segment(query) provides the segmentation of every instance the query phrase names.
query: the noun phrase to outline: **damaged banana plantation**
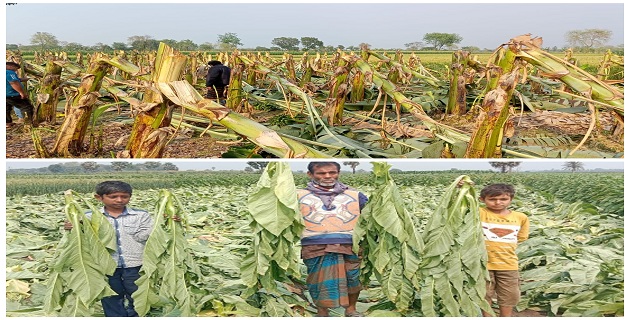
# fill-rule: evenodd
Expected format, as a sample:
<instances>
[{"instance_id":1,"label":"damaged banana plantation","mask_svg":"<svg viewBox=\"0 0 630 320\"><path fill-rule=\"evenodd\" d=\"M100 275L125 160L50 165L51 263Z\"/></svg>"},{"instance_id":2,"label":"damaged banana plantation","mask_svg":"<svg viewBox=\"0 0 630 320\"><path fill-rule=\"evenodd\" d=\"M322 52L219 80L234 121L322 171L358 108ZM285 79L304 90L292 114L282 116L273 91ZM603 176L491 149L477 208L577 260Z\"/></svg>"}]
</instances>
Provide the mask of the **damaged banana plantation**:
<instances>
[{"instance_id":1,"label":"damaged banana plantation","mask_svg":"<svg viewBox=\"0 0 630 320\"><path fill-rule=\"evenodd\" d=\"M569 55L561 57L542 50L542 39L523 35L508 40L483 60L471 52L454 51L450 64L428 66L422 63L423 54L414 52L377 52L364 47L359 51L271 55L267 52L221 52L213 55L202 52L179 52L162 43L156 52L121 51L112 53L76 54L72 60L64 52L41 52L28 61L18 52L7 51L7 60L19 63L30 79L28 83L35 109L33 125L7 132L15 139L21 135L31 145L27 155L7 147L7 157L68 158L88 157L97 158L235 158L591 158L623 158L624 99L623 94L623 59L609 52L602 56L597 72L590 73L579 67ZM223 102L205 98L204 74L199 70L210 60L220 60L232 69L227 99ZM188 143L197 153L183 155L177 147Z\"/></svg>"}]
</instances>

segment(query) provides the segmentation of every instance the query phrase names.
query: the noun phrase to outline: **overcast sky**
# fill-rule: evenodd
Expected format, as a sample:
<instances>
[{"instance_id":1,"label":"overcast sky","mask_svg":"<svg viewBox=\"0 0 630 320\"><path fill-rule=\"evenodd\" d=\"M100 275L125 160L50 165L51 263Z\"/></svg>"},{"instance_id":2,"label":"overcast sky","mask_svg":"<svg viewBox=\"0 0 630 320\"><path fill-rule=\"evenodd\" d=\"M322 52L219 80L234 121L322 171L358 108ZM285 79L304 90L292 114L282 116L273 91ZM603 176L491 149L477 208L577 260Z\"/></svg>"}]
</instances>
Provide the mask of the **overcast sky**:
<instances>
[{"instance_id":1,"label":"overcast sky","mask_svg":"<svg viewBox=\"0 0 630 320\"><path fill-rule=\"evenodd\" d=\"M394 168L409 171L422 171L449 170L453 168L461 170L487 170L492 169L487 159L445 160L431 160L427 159L405 160L393 159L389 160L349 159L360 163L356 170L362 169L370 172L372 167L371 161L386 161ZM204 170L208 169L221 170L241 170L248 166L247 162L253 159L188 159L184 160L172 159L161 159L160 162L170 162L174 164L181 170ZM47 167L52 164L64 162L72 162L95 161L101 164L110 164L111 160L80 159L70 160L54 160L26 159L16 160L8 159L6 163L6 169L33 168ZM519 167L519 171L532 171L560 169L565 162L574 160L562 159L543 160L533 159L528 159L524 161L515 159L522 162ZM623 159L590 160L583 159L584 168L588 170L597 168L608 169L624 169ZM293 170L306 170L306 166L311 160L300 160L289 160ZM136 163L143 163L154 159L120 159L117 161L128 161ZM342 170L350 170L349 166L342 166ZM338 163L342 164L345 160L339 160ZM268 162L268 159L261 159Z\"/></svg>"},{"instance_id":2,"label":"overcast sky","mask_svg":"<svg viewBox=\"0 0 630 320\"><path fill-rule=\"evenodd\" d=\"M100 42L110 45L114 42L127 43L128 37L148 35L156 39L191 40L198 44L206 42L216 43L218 36L229 32L237 35L243 44L242 48L271 47L271 41L278 37L316 37L327 45L357 46L364 41L374 48L404 48L405 43L422 41L424 34L433 32L456 33L464 38L459 45L493 49L515 37L527 33L543 38L543 47L566 46L564 35L568 31L594 28L611 30L613 34L609 45L624 44L624 9L622 0L586 4L554 1L554 4L536 3L507 4L503 3L430 3L397 1L396 4L347 2L343 4L331 3L240 3L196 3L192 1L177 4L158 1L136 1L132 3L61 3L51 4L20 1L17 5L3 6L6 11L6 43L28 45L32 35L38 32L47 32L56 36L59 41L75 42L90 46Z\"/></svg>"}]
</instances>

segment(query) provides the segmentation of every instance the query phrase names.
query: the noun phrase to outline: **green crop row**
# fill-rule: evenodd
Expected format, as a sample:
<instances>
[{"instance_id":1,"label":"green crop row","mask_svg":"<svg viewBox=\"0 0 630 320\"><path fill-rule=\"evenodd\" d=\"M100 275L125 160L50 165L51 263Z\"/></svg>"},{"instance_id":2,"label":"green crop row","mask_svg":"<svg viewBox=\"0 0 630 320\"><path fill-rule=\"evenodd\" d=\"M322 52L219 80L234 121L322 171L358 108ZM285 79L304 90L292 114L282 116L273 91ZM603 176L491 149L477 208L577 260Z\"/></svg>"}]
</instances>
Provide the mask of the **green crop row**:
<instances>
[{"instance_id":1,"label":"green crop row","mask_svg":"<svg viewBox=\"0 0 630 320\"><path fill-rule=\"evenodd\" d=\"M492 172L482 172L444 171L442 172L412 172L398 173L393 175L397 183L401 188L419 185L448 185L461 174L468 174L479 188L491 183L506 183L523 185L526 189L517 192L540 192L550 199L555 198L568 203L580 201L590 203L602 209L607 213L623 215L623 173L517 173L503 174ZM113 173L102 173L59 175L8 174L6 178L6 196L56 194L68 189L84 193L92 193L96 184L105 180L124 180L138 190L184 187L217 186L239 186L246 187L254 185L259 178L259 174L238 172L155 172L147 173L127 172ZM350 185L373 185L371 173L344 174L340 177L342 181ZM298 186L304 186L309 181L305 173L295 173L295 181Z\"/></svg>"}]
</instances>

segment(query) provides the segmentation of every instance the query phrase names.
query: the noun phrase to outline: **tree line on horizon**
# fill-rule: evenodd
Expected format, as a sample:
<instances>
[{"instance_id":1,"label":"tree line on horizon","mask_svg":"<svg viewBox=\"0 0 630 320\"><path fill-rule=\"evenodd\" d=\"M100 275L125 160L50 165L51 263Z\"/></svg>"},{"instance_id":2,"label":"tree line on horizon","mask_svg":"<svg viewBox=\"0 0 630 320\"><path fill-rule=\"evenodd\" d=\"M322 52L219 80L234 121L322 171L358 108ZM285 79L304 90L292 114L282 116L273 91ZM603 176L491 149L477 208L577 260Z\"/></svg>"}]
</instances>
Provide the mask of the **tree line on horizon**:
<instances>
[{"instance_id":1,"label":"tree line on horizon","mask_svg":"<svg viewBox=\"0 0 630 320\"><path fill-rule=\"evenodd\" d=\"M136 163L125 161L114 161L109 164L100 164L94 161L86 161L82 162L70 162L53 164L37 168L21 169L13 169L9 167L6 173L17 173L32 174L36 173L45 174L62 174L85 173L112 172L169 171L167 172L179 171L179 168L171 162L149 161L141 163ZM601 169L585 170L583 162L577 161L570 161L563 163L561 170L547 170L550 171L568 171L572 172L583 171L592 171L596 172L603 171L624 171L615 169ZM516 171L522 162L514 161L490 161L490 166L502 173L510 173ZM247 173L261 173L270 161L250 161L246 163L248 166L241 170L229 170L232 171L241 171ZM365 173L369 171L361 169L355 170L362 163L357 161L348 161L341 163L345 166L349 167L352 173ZM405 171L398 169L391 169L392 173L415 172L417 171ZM461 170L454 168L450 171L488 171L491 169L485 170ZM215 171L216 167L212 166L204 171ZM303 172L303 170L298 170L298 172Z\"/></svg>"},{"instance_id":2,"label":"tree line on horizon","mask_svg":"<svg viewBox=\"0 0 630 320\"><path fill-rule=\"evenodd\" d=\"M307 51L312 50L329 52L339 50L357 51L362 47L372 48L371 44L363 42L356 45L347 46L340 44L335 46L325 45L323 41L316 37L277 37L271 40L272 46L268 47L258 46L254 48L239 48L243 45L239 36L235 33L230 32L218 35L216 42L205 42L198 44L189 39L180 40L168 39L155 39L149 35L135 35L127 38L127 42L114 42L110 45L98 41L95 45L89 46L75 42L60 41L54 34L47 32L37 32L30 37L30 45L14 44L6 43L6 50L36 51L55 50L63 50L72 52L89 51L125 51L129 50L146 51L157 50L160 41L179 51L230 51L236 49L263 51ZM612 38L612 31L603 29L585 29L583 30L571 30L564 35L568 46L561 48L556 47L544 48L548 51L554 51L565 50L570 47L576 52L598 52L602 50L623 50L623 45L609 47L605 44ZM426 51L438 51L459 49L474 52L490 51L495 50L486 48L482 49L474 46L457 47L463 39L458 33L448 33L433 32L424 34L422 41L414 41L404 44L404 50ZM397 50L403 48L378 48L385 50Z\"/></svg>"}]
</instances>

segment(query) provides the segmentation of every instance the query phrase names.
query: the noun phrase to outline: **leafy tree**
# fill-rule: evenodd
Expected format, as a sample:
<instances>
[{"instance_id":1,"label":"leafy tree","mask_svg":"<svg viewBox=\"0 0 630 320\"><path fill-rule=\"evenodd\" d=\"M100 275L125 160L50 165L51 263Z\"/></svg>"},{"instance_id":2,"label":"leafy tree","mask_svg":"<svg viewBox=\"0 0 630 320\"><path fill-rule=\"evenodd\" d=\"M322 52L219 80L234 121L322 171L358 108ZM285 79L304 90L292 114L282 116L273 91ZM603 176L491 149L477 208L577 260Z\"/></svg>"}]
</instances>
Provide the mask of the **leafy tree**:
<instances>
[{"instance_id":1,"label":"leafy tree","mask_svg":"<svg viewBox=\"0 0 630 320\"><path fill-rule=\"evenodd\" d=\"M215 46L214 44L207 42L203 42L205 43L200 44L198 48L199 50L203 50L208 51L214 50Z\"/></svg>"},{"instance_id":2,"label":"leafy tree","mask_svg":"<svg viewBox=\"0 0 630 320\"><path fill-rule=\"evenodd\" d=\"M48 166L48 171L55 173L60 173L65 171L64 166L63 166L60 164L53 164Z\"/></svg>"},{"instance_id":3,"label":"leafy tree","mask_svg":"<svg viewBox=\"0 0 630 320\"><path fill-rule=\"evenodd\" d=\"M176 47L178 50L185 51L192 51L197 50L198 46L198 45L193 42L192 40L186 39L178 42Z\"/></svg>"},{"instance_id":4,"label":"leafy tree","mask_svg":"<svg viewBox=\"0 0 630 320\"><path fill-rule=\"evenodd\" d=\"M82 163L81 162L81 166L85 172L92 172L96 171L99 166L96 162L92 161L87 161Z\"/></svg>"},{"instance_id":5,"label":"leafy tree","mask_svg":"<svg viewBox=\"0 0 630 320\"><path fill-rule=\"evenodd\" d=\"M7 49L5 50L15 50L19 49L19 46L16 44L6 44L5 48Z\"/></svg>"},{"instance_id":6,"label":"leafy tree","mask_svg":"<svg viewBox=\"0 0 630 320\"><path fill-rule=\"evenodd\" d=\"M340 50L344 50L345 48L345 46L341 45L337 45L336 48Z\"/></svg>"},{"instance_id":7,"label":"leafy tree","mask_svg":"<svg viewBox=\"0 0 630 320\"><path fill-rule=\"evenodd\" d=\"M269 162L261 161L251 161L246 163L254 170L257 170L258 172L262 172L265 168Z\"/></svg>"},{"instance_id":8,"label":"leafy tree","mask_svg":"<svg viewBox=\"0 0 630 320\"><path fill-rule=\"evenodd\" d=\"M590 48L600 47L610 40L612 35L612 31L603 29L585 29L583 30L573 30L569 31L565 34L565 38L571 47L572 46Z\"/></svg>"},{"instance_id":9,"label":"leafy tree","mask_svg":"<svg viewBox=\"0 0 630 320\"><path fill-rule=\"evenodd\" d=\"M461 42L464 39L460 35L453 33L428 33L424 35L423 40L427 43L431 45L437 50L442 50L445 46L448 47Z\"/></svg>"},{"instance_id":10,"label":"leafy tree","mask_svg":"<svg viewBox=\"0 0 630 320\"><path fill-rule=\"evenodd\" d=\"M106 44L99 42L90 48L93 50L98 51L110 51L114 49L110 46Z\"/></svg>"},{"instance_id":11,"label":"leafy tree","mask_svg":"<svg viewBox=\"0 0 630 320\"><path fill-rule=\"evenodd\" d=\"M249 173L251 173L255 170L251 167L245 167L244 170L244 172Z\"/></svg>"},{"instance_id":12,"label":"leafy tree","mask_svg":"<svg viewBox=\"0 0 630 320\"><path fill-rule=\"evenodd\" d=\"M349 161L347 162L343 162L343 165L348 166L350 166L352 170L352 171L354 175L356 171L356 167L360 165L360 162L355 162Z\"/></svg>"},{"instance_id":13,"label":"leafy tree","mask_svg":"<svg viewBox=\"0 0 630 320\"><path fill-rule=\"evenodd\" d=\"M129 49L127 45L125 43L119 42L115 42L111 44L113 45L112 46L113 50L118 50L116 51L123 50L127 50Z\"/></svg>"},{"instance_id":14,"label":"leafy tree","mask_svg":"<svg viewBox=\"0 0 630 320\"><path fill-rule=\"evenodd\" d=\"M367 43L360 43L359 45L359 49L361 49L361 50L365 48L366 49L370 49L371 47L371 45Z\"/></svg>"},{"instance_id":15,"label":"leafy tree","mask_svg":"<svg viewBox=\"0 0 630 320\"><path fill-rule=\"evenodd\" d=\"M159 42L148 35L142 36L132 36L128 38L128 42L131 48L137 50L142 51L146 51L157 50L159 46Z\"/></svg>"},{"instance_id":16,"label":"leafy tree","mask_svg":"<svg viewBox=\"0 0 630 320\"><path fill-rule=\"evenodd\" d=\"M74 42L70 42L63 45L63 49L67 51L75 52L80 51L84 51L89 49L89 48L79 43Z\"/></svg>"},{"instance_id":17,"label":"leafy tree","mask_svg":"<svg viewBox=\"0 0 630 320\"><path fill-rule=\"evenodd\" d=\"M36 32L35 34L31 36L30 41L31 44L39 46L42 51L55 48L59 45L59 41L57 39L53 34L46 32Z\"/></svg>"},{"instance_id":18,"label":"leafy tree","mask_svg":"<svg viewBox=\"0 0 630 320\"><path fill-rule=\"evenodd\" d=\"M240 42L241 40L237 35L236 33L224 33L226 34L218 35L218 42L220 47L224 50L230 50L235 49L240 45L244 45Z\"/></svg>"},{"instance_id":19,"label":"leafy tree","mask_svg":"<svg viewBox=\"0 0 630 320\"><path fill-rule=\"evenodd\" d=\"M565 162L562 166L563 169L566 170L570 170L572 173L580 170L584 170L584 166L582 162L576 161L572 161L568 162Z\"/></svg>"},{"instance_id":20,"label":"leafy tree","mask_svg":"<svg viewBox=\"0 0 630 320\"><path fill-rule=\"evenodd\" d=\"M298 50L299 48L300 40L296 38L286 37L280 37L278 38L274 38L271 43L276 46L286 51L291 50Z\"/></svg>"},{"instance_id":21,"label":"leafy tree","mask_svg":"<svg viewBox=\"0 0 630 320\"><path fill-rule=\"evenodd\" d=\"M407 43L403 45L409 50L417 50L421 49L424 45L424 43L422 42L410 42L412 43Z\"/></svg>"},{"instance_id":22,"label":"leafy tree","mask_svg":"<svg viewBox=\"0 0 630 320\"><path fill-rule=\"evenodd\" d=\"M316 50L321 48L325 45L322 41L317 38L313 37L301 37L300 40L302 44L304 50Z\"/></svg>"},{"instance_id":23,"label":"leafy tree","mask_svg":"<svg viewBox=\"0 0 630 320\"><path fill-rule=\"evenodd\" d=\"M482 50L478 47L474 46L467 46L460 48L465 51L472 52L479 52Z\"/></svg>"},{"instance_id":24,"label":"leafy tree","mask_svg":"<svg viewBox=\"0 0 630 320\"><path fill-rule=\"evenodd\" d=\"M131 168L133 164L130 162L116 161L118 162L112 162L111 165L113 170L116 171L122 171L126 169Z\"/></svg>"},{"instance_id":25,"label":"leafy tree","mask_svg":"<svg viewBox=\"0 0 630 320\"><path fill-rule=\"evenodd\" d=\"M178 49L177 48L178 41L173 39L161 39L163 40L159 40L159 42L162 42L172 48Z\"/></svg>"},{"instance_id":26,"label":"leafy tree","mask_svg":"<svg viewBox=\"0 0 630 320\"><path fill-rule=\"evenodd\" d=\"M177 171L179 170L177 166L175 164L168 162L167 162L162 166L164 170L169 171Z\"/></svg>"},{"instance_id":27,"label":"leafy tree","mask_svg":"<svg viewBox=\"0 0 630 320\"><path fill-rule=\"evenodd\" d=\"M503 173L512 172L513 168L519 167L518 166L522 163L520 162L511 162L504 161L500 162L490 162L490 164L493 168L497 168L498 169Z\"/></svg>"},{"instance_id":28,"label":"leafy tree","mask_svg":"<svg viewBox=\"0 0 630 320\"><path fill-rule=\"evenodd\" d=\"M156 161L148 161L144 163L144 167L149 170L157 170L161 167L161 163Z\"/></svg>"}]
</instances>

